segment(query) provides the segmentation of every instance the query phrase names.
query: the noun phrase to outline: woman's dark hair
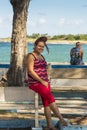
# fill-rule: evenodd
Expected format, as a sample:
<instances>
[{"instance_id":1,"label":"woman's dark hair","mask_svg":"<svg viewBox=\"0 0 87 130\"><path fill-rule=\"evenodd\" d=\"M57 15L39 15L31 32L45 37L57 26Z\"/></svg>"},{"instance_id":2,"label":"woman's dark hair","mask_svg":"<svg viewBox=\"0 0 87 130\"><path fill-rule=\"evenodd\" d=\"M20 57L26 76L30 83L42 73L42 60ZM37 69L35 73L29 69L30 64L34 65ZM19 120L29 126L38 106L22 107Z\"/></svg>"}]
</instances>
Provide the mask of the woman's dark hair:
<instances>
[{"instance_id":1,"label":"woman's dark hair","mask_svg":"<svg viewBox=\"0 0 87 130\"><path fill-rule=\"evenodd\" d=\"M47 39L47 37L44 36L40 37L33 43L37 46L39 42L44 42L44 44L46 48L48 53L49 53L49 49L46 43Z\"/></svg>"}]
</instances>

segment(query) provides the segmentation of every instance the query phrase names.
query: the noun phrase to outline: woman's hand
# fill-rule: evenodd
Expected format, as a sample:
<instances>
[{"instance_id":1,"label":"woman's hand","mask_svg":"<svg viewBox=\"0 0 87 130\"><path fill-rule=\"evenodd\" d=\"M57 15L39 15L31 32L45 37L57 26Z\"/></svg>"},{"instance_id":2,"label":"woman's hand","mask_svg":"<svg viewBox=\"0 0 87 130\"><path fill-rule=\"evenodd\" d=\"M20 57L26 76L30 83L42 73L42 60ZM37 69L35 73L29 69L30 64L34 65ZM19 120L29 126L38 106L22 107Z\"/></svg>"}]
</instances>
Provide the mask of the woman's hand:
<instances>
[{"instance_id":1,"label":"woman's hand","mask_svg":"<svg viewBox=\"0 0 87 130\"><path fill-rule=\"evenodd\" d=\"M48 82L47 82L43 80L42 79L41 83L48 88Z\"/></svg>"}]
</instances>

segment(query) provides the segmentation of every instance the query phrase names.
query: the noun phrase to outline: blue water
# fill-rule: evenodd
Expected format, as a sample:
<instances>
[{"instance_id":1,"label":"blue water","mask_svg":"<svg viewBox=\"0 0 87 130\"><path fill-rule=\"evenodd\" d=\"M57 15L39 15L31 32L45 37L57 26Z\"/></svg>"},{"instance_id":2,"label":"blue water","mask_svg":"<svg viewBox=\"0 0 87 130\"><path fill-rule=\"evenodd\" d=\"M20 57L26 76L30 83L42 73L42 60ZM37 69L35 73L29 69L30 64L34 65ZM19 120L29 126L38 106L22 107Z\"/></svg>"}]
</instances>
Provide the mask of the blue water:
<instances>
[{"instance_id":1,"label":"blue water","mask_svg":"<svg viewBox=\"0 0 87 130\"><path fill-rule=\"evenodd\" d=\"M48 62L69 62L70 58L69 56L70 50L70 49L76 45L73 44L48 44L49 50L49 55L48 52L47 53L46 48L43 54L47 61ZM2 43L1 41L0 44L0 63L10 63L10 56L11 48L11 44L7 42L8 43L4 42ZM82 46L84 53L83 59L85 63L86 61L87 63L87 45L85 44L82 45ZM28 44L28 48L27 46L28 52L32 52L33 50L33 46L32 44Z\"/></svg>"}]
</instances>

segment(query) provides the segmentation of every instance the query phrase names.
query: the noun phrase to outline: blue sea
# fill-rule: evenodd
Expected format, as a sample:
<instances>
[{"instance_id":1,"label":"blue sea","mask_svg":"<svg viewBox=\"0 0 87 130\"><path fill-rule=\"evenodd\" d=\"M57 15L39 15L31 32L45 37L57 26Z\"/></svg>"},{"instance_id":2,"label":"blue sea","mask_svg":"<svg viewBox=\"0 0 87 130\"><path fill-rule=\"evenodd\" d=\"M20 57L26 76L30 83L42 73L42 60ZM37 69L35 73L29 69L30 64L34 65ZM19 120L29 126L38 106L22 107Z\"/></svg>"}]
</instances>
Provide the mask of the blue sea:
<instances>
[{"instance_id":1,"label":"blue sea","mask_svg":"<svg viewBox=\"0 0 87 130\"><path fill-rule=\"evenodd\" d=\"M49 44L51 43L48 44L49 50L49 55L48 53L45 48L45 51L43 53L44 57L45 57L47 62L62 62L60 63L64 62L62 63L68 62L70 61L70 57L69 54L70 56L69 52L70 54L70 49L76 45L74 44L67 44L61 43L63 44L59 43L61 44L57 43L59 44L55 43L57 44ZM10 63L10 57L11 47L11 43L7 42L0 42L0 63ZM84 52L83 61L86 62L87 62L87 46L86 44L82 44L82 47ZM33 44L31 43L29 43L27 47L27 51L30 52L34 51L33 50Z\"/></svg>"}]
</instances>

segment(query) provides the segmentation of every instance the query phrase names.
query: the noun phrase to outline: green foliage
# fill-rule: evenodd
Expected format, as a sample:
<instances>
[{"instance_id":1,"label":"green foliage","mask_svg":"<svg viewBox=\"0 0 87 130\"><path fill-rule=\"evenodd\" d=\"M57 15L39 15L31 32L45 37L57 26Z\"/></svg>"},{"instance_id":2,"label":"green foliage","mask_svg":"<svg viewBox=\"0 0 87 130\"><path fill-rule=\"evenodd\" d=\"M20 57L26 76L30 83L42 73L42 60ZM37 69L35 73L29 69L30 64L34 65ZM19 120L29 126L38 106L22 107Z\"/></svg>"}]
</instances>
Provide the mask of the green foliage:
<instances>
[{"instance_id":1,"label":"green foliage","mask_svg":"<svg viewBox=\"0 0 87 130\"><path fill-rule=\"evenodd\" d=\"M65 40L72 40L70 41L75 40L75 36L71 34L70 34L66 36Z\"/></svg>"},{"instance_id":2,"label":"green foliage","mask_svg":"<svg viewBox=\"0 0 87 130\"><path fill-rule=\"evenodd\" d=\"M87 34L78 34L74 35L72 34L64 35L66 34L60 35L49 36L47 33L45 34L33 33L31 36L27 35L28 38L31 38L36 39L41 36L47 36L49 40L68 40L72 41L77 40L85 40L83 41L87 40Z\"/></svg>"},{"instance_id":3,"label":"green foliage","mask_svg":"<svg viewBox=\"0 0 87 130\"><path fill-rule=\"evenodd\" d=\"M31 37L32 38L36 39L37 38L41 35L38 33L33 33Z\"/></svg>"}]
</instances>

